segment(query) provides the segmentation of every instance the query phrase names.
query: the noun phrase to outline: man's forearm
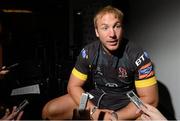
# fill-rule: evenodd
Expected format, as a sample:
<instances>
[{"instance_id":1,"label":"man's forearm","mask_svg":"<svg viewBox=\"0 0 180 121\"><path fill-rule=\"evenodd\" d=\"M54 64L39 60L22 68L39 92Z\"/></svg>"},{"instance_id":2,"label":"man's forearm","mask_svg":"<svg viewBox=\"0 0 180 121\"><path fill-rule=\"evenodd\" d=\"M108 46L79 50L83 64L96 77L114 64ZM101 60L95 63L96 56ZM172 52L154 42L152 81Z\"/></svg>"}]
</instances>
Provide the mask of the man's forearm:
<instances>
[{"instance_id":1,"label":"man's forearm","mask_svg":"<svg viewBox=\"0 0 180 121\"><path fill-rule=\"evenodd\" d=\"M116 112L118 115L118 119L120 120L123 119L121 120L125 119L127 120L130 119L136 119L140 117L141 113L137 113L138 108L131 102L127 105L127 106L121 109ZM157 106L158 99L156 100L153 102L154 101L149 101L143 100L143 102L145 102L149 103L154 106Z\"/></svg>"},{"instance_id":2,"label":"man's forearm","mask_svg":"<svg viewBox=\"0 0 180 121\"><path fill-rule=\"evenodd\" d=\"M81 87L68 87L68 94L70 95L77 105L79 105L81 96L84 91Z\"/></svg>"},{"instance_id":3,"label":"man's forearm","mask_svg":"<svg viewBox=\"0 0 180 121\"><path fill-rule=\"evenodd\" d=\"M131 101L127 106L121 109L116 112L118 115L118 120L124 120L137 119L140 115L140 113L136 113L138 109L137 108Z\"/></svg>"}]
</instances>

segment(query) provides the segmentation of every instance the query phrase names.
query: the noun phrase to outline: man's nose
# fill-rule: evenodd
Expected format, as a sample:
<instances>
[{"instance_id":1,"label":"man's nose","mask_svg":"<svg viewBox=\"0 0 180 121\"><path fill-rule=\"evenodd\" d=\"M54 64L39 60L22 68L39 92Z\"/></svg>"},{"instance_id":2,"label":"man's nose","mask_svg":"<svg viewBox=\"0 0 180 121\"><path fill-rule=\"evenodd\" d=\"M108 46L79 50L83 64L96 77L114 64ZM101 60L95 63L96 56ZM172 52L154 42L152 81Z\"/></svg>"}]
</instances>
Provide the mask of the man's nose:
<instances>
[{"instance_id":1,"label":"man's nose","mask_svg":"<svg viewBox=\"0 0 180 121\"><path fill-rule=\"evenodd\" d=\"M113 28L109 30L109 36L111 37L115 37L116 35L115 34L115 30Z\"/></svg>"}]
</instances>

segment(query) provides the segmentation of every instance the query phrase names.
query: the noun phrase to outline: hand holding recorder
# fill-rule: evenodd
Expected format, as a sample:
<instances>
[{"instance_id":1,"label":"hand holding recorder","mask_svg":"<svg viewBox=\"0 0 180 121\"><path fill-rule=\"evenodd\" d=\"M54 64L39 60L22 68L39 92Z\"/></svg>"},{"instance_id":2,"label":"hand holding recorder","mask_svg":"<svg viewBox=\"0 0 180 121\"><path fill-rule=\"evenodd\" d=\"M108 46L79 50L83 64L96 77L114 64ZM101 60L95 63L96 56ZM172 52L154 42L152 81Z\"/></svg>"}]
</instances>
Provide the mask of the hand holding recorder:
<instances>
[{"instance_id":1,"label":"hand holding recorder","mask_svg":"<svg viewBox=\"0 0 180 121\"><path fill-rule=\"evenodd\" d=\"M23 111L17 112L17 110L16 112L17 108L18 107L14 106L11 112L9 109L6 109L6 111L4 115L0 120L4 120L8 121L15 120L17 121L21 119L23 114Z\"/></svg>"},{"instance_id":2,"label":"hand holding recorder","mask_svg":"<svg viewBox=\"0 0 180 121\"><path fill-rule=\"evenodd\" d=\"M161 114L159 110L152 106L146 103L143 103L139 97L132 91L129 91L127 94L127 95L130 99L136 106L139 110L143 112L141 116L141 119L145 121L148 120L165 120L167 121L167 119Z\"/></svg>"},{"instance_id":3,"label":"hand holding recorder","mask_svg":"<svg viewBox=\"0 0 180 121\"><path fill-rule=\"evenodd\" d=\"M8 73L10 71L6 69L6 66L4 66L0 68L0 75L4 75Z\"/></svg>"},{"instance_id":4,"label":"hand holding recorder","mask_svg":"<svg viewBox=\"0 0 180 121\"><path fill-rule=\"evenodd\" d=\"M80 98L80 103L78 108L73 110L73 118L71 119L76 120L90 120L89 110L86 110L86 108L89 96L87 93L82 93L81 100Z\"/></svg>"},{"instance_id":5,"label":"hand holding recorder","mask_svg":"<svg viewBox=\"0 0 180 121\"><path fill-rule=\"evenodd\" d=\"M0 75L5 75L6 74L12 69L18 66L19 64L20 63L17 63L13 64L9 66L5 67L7 66L2 66L0 69Z\"/></svg>"},{"instance_id":6,"label":"hand holding recorder","mask_svg":"<svg viewBox=\"0 0 180 121\"><path fill-rule=\"evenodd\" d=\"M146 107L146 108L143 106L140 107L140 109L144 112L141 116L141 119L145 121L148 120L162 120L167 121L167 120L161 113L158 109L148 104L144 103L144 104Z\"/></svg>"},{"instance_id":7,"label":"hand holding recorder","mask_svg":"<svg viewBox=\"0 0 180 121\"><path fill-rule=\"evenodd\" d=\"M6 121L11 120L16 120L16 121L21 119L23 114L23 109L29 104L28 99L27 101L26 99L22 101L18 107L16 106L15 105L10 113L10 110L8 109L7 108L5 114L0 120L8 120Z\"/></svg>"}]
</instances>

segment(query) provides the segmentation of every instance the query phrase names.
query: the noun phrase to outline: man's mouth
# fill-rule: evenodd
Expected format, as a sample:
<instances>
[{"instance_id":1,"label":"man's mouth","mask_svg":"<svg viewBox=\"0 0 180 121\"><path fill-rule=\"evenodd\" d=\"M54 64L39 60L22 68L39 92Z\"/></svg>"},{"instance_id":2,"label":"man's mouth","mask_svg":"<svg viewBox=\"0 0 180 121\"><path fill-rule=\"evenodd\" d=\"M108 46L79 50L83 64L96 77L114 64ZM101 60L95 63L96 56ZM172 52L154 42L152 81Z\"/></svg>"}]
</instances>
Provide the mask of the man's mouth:
<instances>
[{"instance_id":1,"label":"man's mouth","mask_svg":"<svg viewBox=\"0 0 180 121\"><path fill-rule=\"evenodd\" d=\"M108 44L112 46L116 45L118 41L116 40L112 40L114 41L108 41Z\"/></svg>"}]
</instances>

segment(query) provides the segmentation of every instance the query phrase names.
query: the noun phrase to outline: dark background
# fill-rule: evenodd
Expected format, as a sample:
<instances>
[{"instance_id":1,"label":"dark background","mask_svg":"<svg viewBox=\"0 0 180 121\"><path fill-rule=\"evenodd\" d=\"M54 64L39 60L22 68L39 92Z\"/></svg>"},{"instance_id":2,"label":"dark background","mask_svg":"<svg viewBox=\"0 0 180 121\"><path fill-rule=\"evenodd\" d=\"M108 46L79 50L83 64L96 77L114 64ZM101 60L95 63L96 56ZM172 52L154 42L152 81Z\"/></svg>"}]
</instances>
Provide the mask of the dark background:
<instances>
[{"instance_id":1,"label":"dark background","mask_svg":"<svg viewBox=\"0 0 180 121\"><path fill-rule=\"evenodd\" d=\"M23 119L41 119L41 110L45 103L50 100L66 93L66 88L69 77L77 56L84 45L96 39L93 26L93 16L95 11L104 6L109 4L122 9L126 14L128 9L128 0L106 0L108 1L100 0L90 0L86 1L80 0L61 0L33 1L17 0L13 1L7 0L0 0L0 11L1 37L0 41L3 51L3 65L9 66L15 63L20 64L14 68L2 79L0 88L1 98L1 104L5 107L12 107L13 105L17 105L25 98L29 99L30 103L25 109L25 113ZM36 95L31 94L16 96L10 96L12 89L32 85L35 84L39 84L41 93ZM24 12L17 13L13 12L9 13L3 11L4 9L17 10L28 10L32 13L22 13Z\"/></svg>"},{"instance_id":2,"label":"dark background","mask_svg":"<svg viewBox=\"0 0 180 121\"><path fill-rule=\"evenodd\" d=\"M83 46L97 39L95 38L93 24L93 14L100 8L110 4L122 10L125 15L125 27L130 26L129 20L129 16L131 16L131 11L130 6L131 0L48 0L44 1L34 0L0 0L0 23L1 27L0 36L0 41L3 51L3 65L9 66L15 63L19 63L19 65L11 70L0 82L0 103L1 105L0 110L4 110L5 107L12 107L13 105L17 105L26 97L30 103L25 109L25 113L23 119L27 120L36 119L41 119L41 112L42 108L46 102L54 98L62 95L66 93L66 88L70 73L74 65L76 58ZM39 84L41 94L33 94L14 96L10 96L12 89L32 85L35 84ZM167 103L160 103L159 108L169 119L175 119L174 112L169 94L164 98L168 99L168 107L163 105ZM33 13L8 13L3 11L4 9L25 10L31 11ZM162 94L166 93L165 88L159 84L160 89L160 101L164 102Z\"/></svg>"}]
</instances>

